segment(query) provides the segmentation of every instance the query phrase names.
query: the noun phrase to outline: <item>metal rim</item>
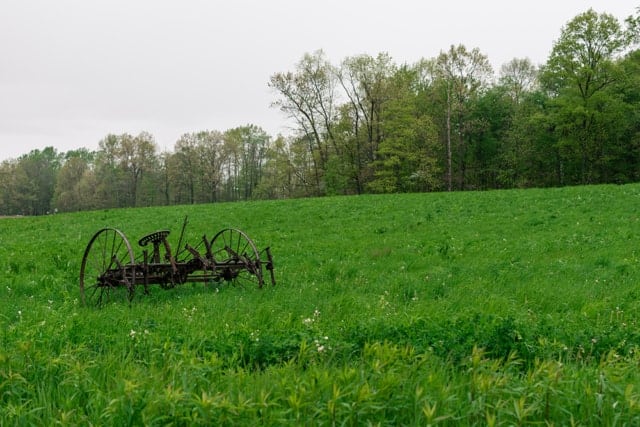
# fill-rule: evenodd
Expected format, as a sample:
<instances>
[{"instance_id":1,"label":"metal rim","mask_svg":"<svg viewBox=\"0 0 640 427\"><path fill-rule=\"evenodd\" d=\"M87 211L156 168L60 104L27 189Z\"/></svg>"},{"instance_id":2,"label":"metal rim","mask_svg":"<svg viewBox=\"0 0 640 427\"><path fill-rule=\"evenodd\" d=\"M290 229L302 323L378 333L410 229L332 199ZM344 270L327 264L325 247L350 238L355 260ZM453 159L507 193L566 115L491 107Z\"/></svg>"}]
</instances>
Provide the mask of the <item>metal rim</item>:
<instances>
[{"instance_id":1,"label":"metal rim","mask_svg":"<svg viewBox=\"0 0 640 427\"><path fill-rule=\"evenodd\" d=\"M131 246L125 235L120 231L114 228L105 228L100 230L93 236L85 250L80 271L80 292L83 305L101 306L110 301L126 299L130 301L133 297L135 281L135 260Z\"/></svg>"}]
</instances>

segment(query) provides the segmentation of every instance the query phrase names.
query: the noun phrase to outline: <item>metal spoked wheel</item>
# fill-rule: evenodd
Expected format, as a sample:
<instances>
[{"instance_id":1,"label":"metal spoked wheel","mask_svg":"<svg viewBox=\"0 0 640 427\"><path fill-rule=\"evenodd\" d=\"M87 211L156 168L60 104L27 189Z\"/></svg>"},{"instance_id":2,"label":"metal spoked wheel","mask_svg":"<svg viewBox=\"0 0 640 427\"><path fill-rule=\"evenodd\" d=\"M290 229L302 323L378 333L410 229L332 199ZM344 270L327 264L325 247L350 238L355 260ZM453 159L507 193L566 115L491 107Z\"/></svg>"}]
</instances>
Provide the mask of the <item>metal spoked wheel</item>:
<instances>
[{"instance_id":1,"label":"metal spoked wheel","mask_svg":"<svg viewBox=\"0 0 640 427\"><path fill-rule=\"evenodd\" d=\"M84 253L80 271L80 292L83 304L89 306L101 306L111 301L126 300L130 301L133 297L135 281L135 260L131 246L124 234L115 228L104 228L96 233L90 241Z\"/></svg>"},{"instance_id":2,"label":"metal spoked wheel","mask_svg":"<svg viewBox=\"0 0 640 427\"><path fill-rule=\"evenodd\" d=\"M263 270L258 251L252 240L243 232L237 229L228 228L222 230L215 235L211 241L211 254L215 262L220 279L243 286L247 285L261 287L263 286Z\"/></svg>"}]
</instances>

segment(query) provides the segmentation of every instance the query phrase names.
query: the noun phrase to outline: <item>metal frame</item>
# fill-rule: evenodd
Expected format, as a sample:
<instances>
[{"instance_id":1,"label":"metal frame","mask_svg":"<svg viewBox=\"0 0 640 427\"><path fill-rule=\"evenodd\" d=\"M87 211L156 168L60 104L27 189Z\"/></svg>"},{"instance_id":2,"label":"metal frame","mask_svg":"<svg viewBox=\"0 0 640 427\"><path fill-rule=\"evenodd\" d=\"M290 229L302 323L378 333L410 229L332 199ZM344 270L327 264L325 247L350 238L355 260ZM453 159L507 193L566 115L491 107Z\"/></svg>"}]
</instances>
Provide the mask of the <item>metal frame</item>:
<instances>
[{"instance_id":1,"label":"metal frame","mask_svg":"<svg viewBox=\"0 0 640 427\"><path fill-rule=\"evenodd\" d=\"M264 270L268 271L271 285L275 285L273 259L269 246L259 252L253 242L243 231L233 228L227 228L220 231L210 240L204 235L196 247L187 244L174 255L168 240L170 230L160 230L146 235L137 242L143 248L142 255L136 260L131 246L124 233L114 228L103 228L94 235L85 249L80 270L80 293L83 304L100 306L112 300L124 299L133 300L136 286L144 285L144 293L148 294L150 285L159 285L165 289L190 282L215 283L228 283L240 285L254 285L261 289L265 284ZM185 218L178 246L180 248L187 222Z\"/></svg>"}]
</instances>

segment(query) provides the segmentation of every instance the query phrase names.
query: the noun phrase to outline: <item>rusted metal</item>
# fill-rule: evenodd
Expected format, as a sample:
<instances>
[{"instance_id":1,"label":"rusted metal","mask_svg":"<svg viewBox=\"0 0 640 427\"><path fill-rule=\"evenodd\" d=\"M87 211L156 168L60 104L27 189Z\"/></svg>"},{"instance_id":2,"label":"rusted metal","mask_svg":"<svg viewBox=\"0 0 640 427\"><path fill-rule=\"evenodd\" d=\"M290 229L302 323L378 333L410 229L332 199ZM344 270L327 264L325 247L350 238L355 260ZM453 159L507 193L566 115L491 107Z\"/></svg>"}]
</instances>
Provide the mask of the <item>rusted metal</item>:
<instances>
[{"instance_id":1,"label":"rusted metal","mask_svg":"<svg viewBox=\"0 0 640 427\"><path fill-rule=\"evenodd\" d=\"M204 235L199 243L193 246L188 243L181 247L187 221L185 217L179 241L179 251L174 255L168 240L170 230L159 230L144 236L138 240L139 247L145 248L139 257L134 257L132 248L124 233L114 228L103 228L94 235L85 249L80 271L80 292L83 305L100 306L111 300L126 297L130 302L133 298L136 286L142 285L146 295L151 285L158 285L166 289L190 282L201 282L207 284L221 284L252 285L262 288L265 283L264 270L269 271L269 282L275 286L274 266L273 259L269 246L259 252L253 242L242 230L227 228L220 231L210 240Z\"/></svg>"}]
</instances>

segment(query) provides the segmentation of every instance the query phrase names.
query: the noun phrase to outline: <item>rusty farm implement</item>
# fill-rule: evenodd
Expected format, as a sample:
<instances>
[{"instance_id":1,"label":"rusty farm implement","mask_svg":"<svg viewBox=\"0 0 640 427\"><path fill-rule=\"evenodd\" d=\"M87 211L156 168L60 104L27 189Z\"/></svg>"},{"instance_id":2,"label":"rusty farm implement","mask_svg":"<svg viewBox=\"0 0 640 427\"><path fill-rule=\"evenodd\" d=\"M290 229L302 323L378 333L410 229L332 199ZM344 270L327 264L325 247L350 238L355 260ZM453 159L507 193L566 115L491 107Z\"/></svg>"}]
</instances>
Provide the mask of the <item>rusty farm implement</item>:
<instances>
[{"instance_id":1,"label":"rusty farm implement","mask_svg":"<svg viewBox=\"0 0 640 427\"><path fill-rule=\"evenodd\" d=\"M136 287L143 286L145 295L153 284L166 289L190 282L199 282L207 284L222 284L227 283L261 288L268 282L275 286L272 255L269 247L259 251L253 242L243 231L232 228L223 229L210 239L203 235L200 242L194 247L187 243L181 248L187 221L185 217L178 245L178 251L174 254L167 238L170 234L170 230L159 230L139 238L138 245L143 248L141 255L135 257L131 244L123 232L115 228L103 228L92 237L85 250L80 271L80 291L82 303L86 305L100 306L110 301L125 298L131 301L134 296Z\"/></svg>"}]
</instances>

